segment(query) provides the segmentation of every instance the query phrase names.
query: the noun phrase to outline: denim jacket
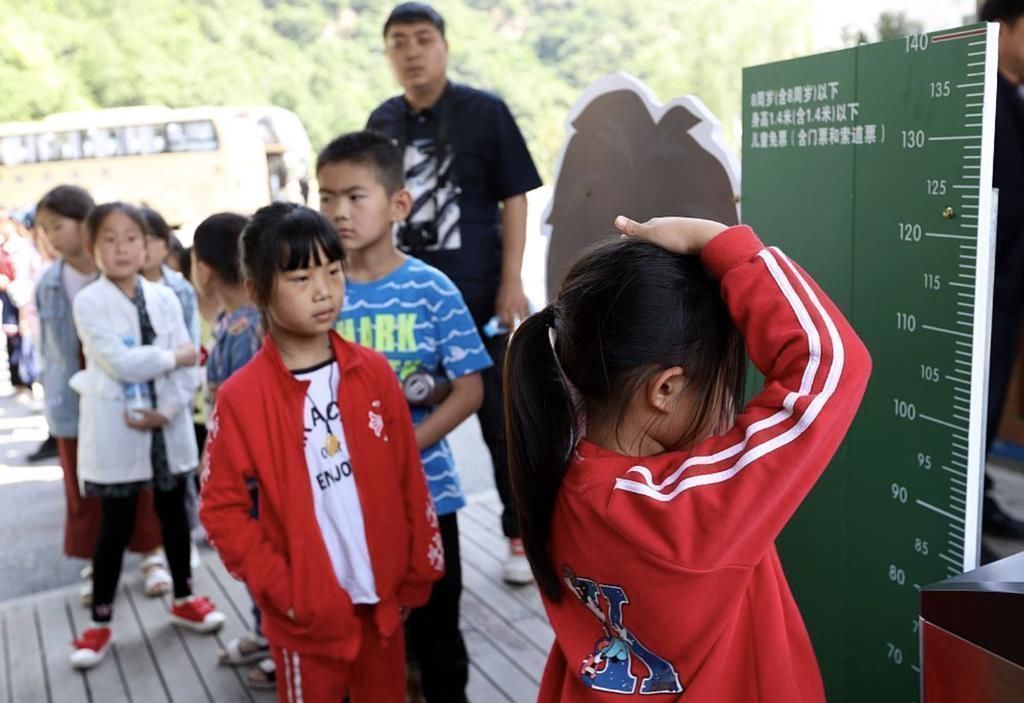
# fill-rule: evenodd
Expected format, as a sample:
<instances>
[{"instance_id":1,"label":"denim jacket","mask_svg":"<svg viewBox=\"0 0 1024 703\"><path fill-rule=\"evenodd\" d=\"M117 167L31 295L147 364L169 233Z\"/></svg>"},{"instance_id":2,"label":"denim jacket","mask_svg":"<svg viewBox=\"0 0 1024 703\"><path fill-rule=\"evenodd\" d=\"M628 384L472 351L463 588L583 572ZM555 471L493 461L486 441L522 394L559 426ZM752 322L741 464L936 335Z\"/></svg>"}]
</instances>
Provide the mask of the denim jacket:
<instances>
[{"instance_id":1,"label":"denim jacket","mask_svg":"<svg viewBox=\"0 0 1024 703\"><path fill-rule=\"evenodd\" d=\"M161 269L164 284L168 286L175 294L179 301L184 315L185 325L191 340L196 346L200 346L199 320L197 294L192 285L185 279L183 275L163 265Z\"/></svg>"},{"instance_id":2,"label":"denim jacket","mask_svg":"<svg viewBox=\"0 0 1024 703\"><path fill-rule=\"evenodd\" d=\"M59 259L45 270L38 281L35 293L35 300L39 318L40 330L39 346L43 361L42 380L45 392L45 415L52 435L56 437L72 438L78 435L79 397L69 386L69 378L80 369L80 345L73 319L71 304L64 289L62 273L65 262Z\"/></svg>"}]
</instances>

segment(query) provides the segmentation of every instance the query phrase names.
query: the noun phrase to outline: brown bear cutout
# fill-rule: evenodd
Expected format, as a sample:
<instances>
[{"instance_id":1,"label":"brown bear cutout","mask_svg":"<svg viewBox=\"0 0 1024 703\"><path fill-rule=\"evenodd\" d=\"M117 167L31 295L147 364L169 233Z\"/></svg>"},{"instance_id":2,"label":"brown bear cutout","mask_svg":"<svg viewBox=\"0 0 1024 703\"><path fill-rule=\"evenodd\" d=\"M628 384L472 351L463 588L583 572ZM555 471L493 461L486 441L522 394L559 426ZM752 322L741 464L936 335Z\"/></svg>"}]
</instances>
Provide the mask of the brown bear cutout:
<instances>
[{"instance_id":1,"label":"brown bear cutout","mask_svg":"<svg viewBox=\"0 0 1024 703\"><path fill-rule=\"evenodd\" d=\"M583 250L604 239L618 235L611 225L615 216L621 213L640 221L658 216L675 215L712 219L730 225L739 223L737 197L724 160L707 149L694 135L694 128L702 123L702 118L681 104L670 106L656 123L641 91L646 90L640 82L622 74L610 77L619 85L637 85L599 94L584 106L570 126L575 130L564 149L551 203L545 220L550 228L546 281L549 301L558 292L564 274ZM718 126L708 112L710 126L709 134Z\"/></svg>"}]
</instances>

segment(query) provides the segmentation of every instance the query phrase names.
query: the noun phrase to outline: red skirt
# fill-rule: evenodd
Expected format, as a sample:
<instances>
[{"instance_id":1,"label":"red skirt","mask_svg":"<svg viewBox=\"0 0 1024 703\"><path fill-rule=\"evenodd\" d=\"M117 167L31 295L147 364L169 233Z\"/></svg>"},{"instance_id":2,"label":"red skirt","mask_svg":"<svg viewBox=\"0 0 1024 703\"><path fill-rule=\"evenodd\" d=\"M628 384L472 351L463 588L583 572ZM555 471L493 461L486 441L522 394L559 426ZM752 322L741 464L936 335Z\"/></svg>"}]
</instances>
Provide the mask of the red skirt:
<instances>
[{"instance_id":1,"label":"red skirt","mask_svg":"<svg viewBox=\"0 0 1024 703\"><path fill-rule=\"evenodd\" d=\"M99 497L81 497L77 473L77 438L57 438L58 451L63 473L67 509L64 536L64 551L67 556L92 560L99 535L102 516L101 503ZM148 488L140 493L138 509L133 533L128 550L144 554L150 552L162 545L161 529L154 507L152 491Z\"/></svg>"}]
</instances>

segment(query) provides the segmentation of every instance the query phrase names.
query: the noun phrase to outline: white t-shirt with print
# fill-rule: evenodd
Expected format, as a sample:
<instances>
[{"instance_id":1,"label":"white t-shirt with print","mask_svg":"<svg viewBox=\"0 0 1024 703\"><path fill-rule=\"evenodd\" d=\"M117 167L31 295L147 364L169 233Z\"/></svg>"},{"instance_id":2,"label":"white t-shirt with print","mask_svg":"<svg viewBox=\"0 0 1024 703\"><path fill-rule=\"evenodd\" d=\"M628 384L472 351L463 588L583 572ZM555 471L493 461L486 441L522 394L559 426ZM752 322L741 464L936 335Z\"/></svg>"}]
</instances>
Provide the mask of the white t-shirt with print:
<instances>
[{"instance_id":1,"label":"white t-shirt with print","mask_svg":"<svg viewBox=\"0 0 1024 703\"><path fill-rule=\"evenodd\" d=\"M362 510L336 399L339 371L337 362L333 361L311 369L293 372L297 379L309 382L304 408L305 455L311 483L315 513L338 582L355 604L371 604L379 602L369 555Z\"/></svg>"},{"instance_id":2,"label":"white t-shirt with print","mask_svg":"<svg viewBox=\"0 0 1024 703\"><path fill-rule=\"evenodd\" d=\"M62 284L65 290L68 300L72 302L77 295L84 287L98 278L98 272L86 273L81 273L70 264L64 261L61 271L62 277Z\"/></svg>"}]
</instances>

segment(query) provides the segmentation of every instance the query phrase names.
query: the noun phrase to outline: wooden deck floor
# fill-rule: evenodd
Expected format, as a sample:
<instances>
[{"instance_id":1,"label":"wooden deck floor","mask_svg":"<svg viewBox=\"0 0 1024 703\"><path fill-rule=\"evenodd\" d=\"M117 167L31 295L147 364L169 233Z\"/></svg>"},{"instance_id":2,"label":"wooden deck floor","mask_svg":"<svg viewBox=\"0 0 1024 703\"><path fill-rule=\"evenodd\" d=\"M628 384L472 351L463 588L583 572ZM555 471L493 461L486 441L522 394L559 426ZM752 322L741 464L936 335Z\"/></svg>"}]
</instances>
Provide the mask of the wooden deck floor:
<instances>
[{"instance_id":1,"label":"wooden deck floor","mask_svg":"<svg viewBox=\"0 0 1024 703\"><path fill-rule=\"evenodd\" d=\"M168 599L149 599L142 595L138 575L126 573L120 586L114 622L115 644L104 663L87 673L74 672L67 663L71 640L88 624L89 612L78 603L77 585L0 604L0 703L128 703L274 702L274 692L255 692L245 684L245 670L218 666L217 653L223 642L249 629L250 603L243 585L230 577L212 551L204 551L204 565L194 573L195 590L212 598L229 618L221 632L214 636L181 631L167 624ZM524 703L535 700L538 682L553 638L534 586L512 589L500 580L500 567L506 548L499 526L497 497L491 493L474 497L460 516L464 590L462 602L463 629L472 661L469 696L476 703Z\"/></svg>"}]
</instances>

